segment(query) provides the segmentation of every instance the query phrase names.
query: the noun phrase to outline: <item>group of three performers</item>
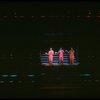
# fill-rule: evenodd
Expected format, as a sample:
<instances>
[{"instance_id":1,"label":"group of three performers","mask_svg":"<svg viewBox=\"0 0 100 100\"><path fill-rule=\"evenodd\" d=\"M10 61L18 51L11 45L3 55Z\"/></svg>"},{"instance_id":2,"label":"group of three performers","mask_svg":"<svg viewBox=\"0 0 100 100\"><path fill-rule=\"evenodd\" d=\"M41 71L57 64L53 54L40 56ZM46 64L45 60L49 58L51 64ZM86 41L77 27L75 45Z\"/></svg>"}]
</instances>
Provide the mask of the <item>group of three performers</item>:
<instances>
[{"instance_id":1,"label":"group of three performers","mask_svg":"<svg viewBox=\"0 0 100 100\"><path fill-rule=\"evenodd\" d=\"M53 63L53 59L54 51L51 47L48 53L48 57L49 63L51 66ZM74 54L75 52L72 47L71 50L68 52L66 49L65 52L69 53L70 64L73 64L74 62ZM61 47L59 51L58 50L59 60L59 64L62 64L63 63L64 55L64 51Z\"/></svg>"}]
</instances>

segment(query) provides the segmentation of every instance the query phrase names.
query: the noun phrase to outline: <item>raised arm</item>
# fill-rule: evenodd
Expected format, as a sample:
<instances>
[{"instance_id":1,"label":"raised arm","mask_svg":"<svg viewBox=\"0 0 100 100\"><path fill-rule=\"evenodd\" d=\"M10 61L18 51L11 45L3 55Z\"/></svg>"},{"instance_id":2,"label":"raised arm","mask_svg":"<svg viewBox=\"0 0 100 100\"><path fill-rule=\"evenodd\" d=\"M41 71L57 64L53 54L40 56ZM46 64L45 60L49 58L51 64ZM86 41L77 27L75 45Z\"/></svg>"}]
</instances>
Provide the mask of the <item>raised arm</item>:
<instances>
[{"instance_id":1,"label":"raised arm","mask_svg":"<svg viewBox=\"0 0 100 100\"><path fill-rule=\"evenodd\" d=\"M68 50L65 50L65 52L69 53Z\"/></svg>"}]
</instances>

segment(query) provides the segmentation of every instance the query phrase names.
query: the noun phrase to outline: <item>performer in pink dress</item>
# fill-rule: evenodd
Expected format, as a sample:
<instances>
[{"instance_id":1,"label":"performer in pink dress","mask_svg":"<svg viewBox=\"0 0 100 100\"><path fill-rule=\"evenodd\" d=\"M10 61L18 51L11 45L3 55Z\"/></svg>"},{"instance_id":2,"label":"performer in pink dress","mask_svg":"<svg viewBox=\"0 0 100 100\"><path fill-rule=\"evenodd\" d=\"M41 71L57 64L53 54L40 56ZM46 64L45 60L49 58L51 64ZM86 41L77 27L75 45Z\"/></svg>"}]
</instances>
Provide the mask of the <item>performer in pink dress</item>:
<instances>
[{"instance_id":1,"label":"performer in pink dress","mask_svg":"<svg viewBox=\"0 0 100 100\"><path fill-rule=\"evenodd\" d=\"M73 64L74 62L74 54L75 52L72 47L71 50L70 49L69 54L70 64Z\"/></svg>"},{"instance_id":2,"label":"performer in pink dress","mask_svg":"<svg viewBox=\"0 0 100 100\"><path fill-rule=\"evenodd\" d=\"M50 50L48 53L49 57L48 55L49 63L51 66L53 63L53 58L54 52L51 47Z\"/></svg>"},{"instance_id":3,"label":"performer in pink dress","mask_svg":"<svg viewBox=\"0 0 100 100\"><path fill-rule=\"evenodd\" d=\"M58 50L59 58L59 64L62 64L63 63L64 55L64 49L63 51L61 47L59 51Z\"/></svg>"}]
</instances>

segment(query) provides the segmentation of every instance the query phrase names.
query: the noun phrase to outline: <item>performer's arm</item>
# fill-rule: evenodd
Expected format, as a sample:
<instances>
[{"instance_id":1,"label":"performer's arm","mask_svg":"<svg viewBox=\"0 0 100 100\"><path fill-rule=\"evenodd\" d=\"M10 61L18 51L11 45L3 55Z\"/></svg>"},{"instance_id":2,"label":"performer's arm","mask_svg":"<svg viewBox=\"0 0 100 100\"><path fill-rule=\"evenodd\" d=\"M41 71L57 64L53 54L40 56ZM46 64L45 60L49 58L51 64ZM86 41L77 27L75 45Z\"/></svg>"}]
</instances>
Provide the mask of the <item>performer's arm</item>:
<instances>
[{"instance_id":1,"label":"performer's arm","mask_svg":"<svg viewBox=\"0 0 100 100\"><path fill-rule=\"evenodd\" d=\"M52 49L52 53L54 56L54 51Z\"/></svg>"},{"instance_id":2,"label":"performer's arm","mask_svg":"<svg viewBox=\"0 0 100 100\"><path fill-rule=\"evenodd\" d=\"M59 54L59 50L57 53Z\"/></svg>"},{"instance_id":3,"label":"performer's arm","mask_svg":"<svg viewBox=\"0 0 100 100\"><path fill-rule=\"evenodd\" d=\"M46 55L49 55L47 54L49 53L45 52Z\"/></svg>"},{"instance_id":4,"label":"performer's arm","mask_svg":"<svg viewBox=\"0 0 100 100\"><path fill-rule=\"evenodd\" d=\"M54 54L58 54L58 52L54 52Z\"/></svg>"},{"instance_id":5,"label":"performer's arm","mask_svg":"<svg viewBox=\"0 0 100 100\"><path fill-rule=\"evenodd\" d=\"M49 56L49 51L48 54Z\"/></svg>"},{"instance_id":6,"label":"performer's arm","mask_svg":"<svg viewBox=\"0 0 100 100\"><path fill-rule=\"evenodd\" d=\"M68 50L65 50L65 52L69 53Z\"/></svg>"}]
</instances>

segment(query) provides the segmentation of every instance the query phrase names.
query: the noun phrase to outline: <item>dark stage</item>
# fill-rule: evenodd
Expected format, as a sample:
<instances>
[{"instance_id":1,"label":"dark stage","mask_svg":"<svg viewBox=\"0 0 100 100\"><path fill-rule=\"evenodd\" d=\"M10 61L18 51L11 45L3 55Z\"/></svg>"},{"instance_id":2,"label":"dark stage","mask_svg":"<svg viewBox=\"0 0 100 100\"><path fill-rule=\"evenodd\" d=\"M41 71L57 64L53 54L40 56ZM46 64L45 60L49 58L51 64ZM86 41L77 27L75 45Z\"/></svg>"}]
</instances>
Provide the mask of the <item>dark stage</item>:
<instances>
[{"instance_id":1,"label":"dark stage","mask_svg":"<svg viewBox=\"0 0 100 100\"><path fill-rule=\"evenodd\" d=\"M100 67L99 69L100 63L100 42L99 35L100 31L99 27L100 21L100 2L42 2L4 2L0 2L0 98L99 98L100 96ZM47 53L51 47L57 52L61 46L65 50L70 50L70 48L74 48L75 52L75 60L74 64L70 65L69 60L69 55L65 53L64 56L64 61L62 65L59 65L58 60L58 54L56 53L54 55L54 62L53 66L48 66L48 57Z\"/></svg>"}]
</instances>

